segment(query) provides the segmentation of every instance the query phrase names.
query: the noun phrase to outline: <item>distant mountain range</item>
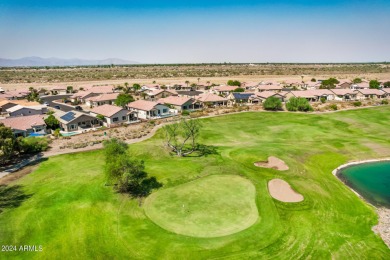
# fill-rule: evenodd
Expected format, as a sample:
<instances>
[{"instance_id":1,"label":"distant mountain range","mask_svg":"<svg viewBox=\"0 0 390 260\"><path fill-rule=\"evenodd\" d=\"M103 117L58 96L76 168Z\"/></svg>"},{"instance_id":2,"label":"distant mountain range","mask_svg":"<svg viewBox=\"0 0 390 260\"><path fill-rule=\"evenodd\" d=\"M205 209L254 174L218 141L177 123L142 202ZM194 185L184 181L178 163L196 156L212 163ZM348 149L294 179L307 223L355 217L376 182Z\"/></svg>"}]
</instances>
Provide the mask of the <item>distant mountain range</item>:
<instances>
[{"instance_id":1,"label":"distant mountain range","mask_svg":"<svg viewBox=\"0 0 390 260\"><path fill-rule=\"evenodd\" d=\"M108 65L112 64L116 65L139 64L139 62L119 59L114 58L110 58L102 60L96 60L74 59L49 58L33 57L25 57L18 59L6 59L0 58L0 67L22 67L45 66L70 66L93 65Z\"/></svg>"}]
</instances>

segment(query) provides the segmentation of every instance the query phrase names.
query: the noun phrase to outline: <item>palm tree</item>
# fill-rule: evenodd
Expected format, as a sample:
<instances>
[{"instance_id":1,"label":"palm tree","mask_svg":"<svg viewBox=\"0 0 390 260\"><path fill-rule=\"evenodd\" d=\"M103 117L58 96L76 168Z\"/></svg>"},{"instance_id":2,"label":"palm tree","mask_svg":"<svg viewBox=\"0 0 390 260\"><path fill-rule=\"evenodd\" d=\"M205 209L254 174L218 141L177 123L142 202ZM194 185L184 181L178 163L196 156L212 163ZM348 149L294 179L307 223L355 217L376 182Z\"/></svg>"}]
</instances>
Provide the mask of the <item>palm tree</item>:
<instances>
[{"instance_id":1,"label":"palm tree","mask_svg":"<svg viewBox=\"0 0 390 260\"><path fill-rule=\"evenodd\" d=\"M188 80L186 82L185 80L185 84L187 85L187 89L190 82Z\"/></svg>"}]
</instances>

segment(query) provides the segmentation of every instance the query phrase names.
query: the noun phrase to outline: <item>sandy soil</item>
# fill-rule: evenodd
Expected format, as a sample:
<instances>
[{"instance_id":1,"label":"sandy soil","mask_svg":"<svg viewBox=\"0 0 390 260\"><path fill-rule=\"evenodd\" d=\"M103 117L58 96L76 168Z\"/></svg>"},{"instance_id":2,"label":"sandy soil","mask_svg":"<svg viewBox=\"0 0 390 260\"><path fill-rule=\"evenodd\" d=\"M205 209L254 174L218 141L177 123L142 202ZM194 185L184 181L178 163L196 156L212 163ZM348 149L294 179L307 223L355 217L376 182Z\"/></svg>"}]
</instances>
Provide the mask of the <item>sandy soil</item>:
<instances>
[{"instance_id":1,"label":"sandy soil","mask_svg":"<svg viewBox=\"0 0 390 260\"><path fill-rule=\"evenodd\" d=\"M379 221L378 225L374 226L372 229L375 233L379 234L383 240L387 245L390 249L390 209L384 208L379 208L378 207L377 212L379 216Z\"/></svg>"},{"instance_id":2,"label":"sandy soil","mask_svg":"<svg viewBox=\"0 0 390 260\"><path fill-rule=\"evenodd\" d=\"M304 197L300 194L293 190L289 184L285 181L280 179L274 179L268 182L268 188L271 196L276 199L283 202L298 202L303 201Z\"/></svg>"},{"instance_id":3,"label":"sandy soil","mask_svg":"<svg viewBox=\"0 0 390 260\"><path fill-rule=\"evenodd\" d=\"M288 165L285 162L278 158L273 156L269 156L267 161L263 162L255 162L254 165L258 167L268 168L272 168L281 171L285 171L289 169Z\"/></svg>"}]
</instances>

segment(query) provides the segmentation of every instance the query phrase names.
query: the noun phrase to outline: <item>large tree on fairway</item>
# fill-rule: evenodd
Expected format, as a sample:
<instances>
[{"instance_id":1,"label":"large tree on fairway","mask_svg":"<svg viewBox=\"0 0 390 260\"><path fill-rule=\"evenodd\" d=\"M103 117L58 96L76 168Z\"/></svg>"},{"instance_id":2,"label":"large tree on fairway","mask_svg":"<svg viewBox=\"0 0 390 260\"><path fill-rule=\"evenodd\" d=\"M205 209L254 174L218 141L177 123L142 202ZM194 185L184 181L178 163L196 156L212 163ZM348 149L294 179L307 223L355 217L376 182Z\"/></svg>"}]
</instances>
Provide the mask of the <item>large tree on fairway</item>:
<instances>
[{"instance_id":1,"label":"large tree on fairway","mask_svg":"<svg viewBox=\"0 0 390 260\"><path fill-rule=\"evenodd\" d=\"M306 98L300 98L302 97L297 98L295 97L291 97L286 104L286 107L288 111L302 111L306 112L309 111L313 111L313 109Z\"/></svg>"},{"instance_id":2,"label":"large tree on fairway","mask_svg":"<svg viewBox=\"0 0 390 260\"><path fill-rule=\"evenodd\" d=\"M198 120L192 119L181 119L179 122L167 125L163 128L165 133L166 141L168 147L179 156L185 156L190 154L197 150L198 145L197 144L197 140L201 127L201 125Z\"/></svg>"},{"instance_id":3,"label":"large tree on fairway","mask_svg":"<svg viewBox=\"0 0 390 260\"><path fill-rule=\"evenodd\" d=\"M144 161L133 158L128 152L128 145L122 141L116 139L112 139L104 142L105 166L105 171L107 183L112 183L116 184L116 187L119 192L128 193L134 197L143 197L148 195L152 190L162 186L156 179L155 177L149 177L145 171Z\"/></svg>"},{"instance_id":4,"label":"large tree on fairway","mask_svg":"<svg viewBox=\"0 0 390 260\"><path fill-rule=\"evenodd\" d=\"M11 129L12 128L7 127L2 123L0 123L0 163L2 164L6 162L15 154L17 147L17 141Z\"/></svg>"}]
</instances>

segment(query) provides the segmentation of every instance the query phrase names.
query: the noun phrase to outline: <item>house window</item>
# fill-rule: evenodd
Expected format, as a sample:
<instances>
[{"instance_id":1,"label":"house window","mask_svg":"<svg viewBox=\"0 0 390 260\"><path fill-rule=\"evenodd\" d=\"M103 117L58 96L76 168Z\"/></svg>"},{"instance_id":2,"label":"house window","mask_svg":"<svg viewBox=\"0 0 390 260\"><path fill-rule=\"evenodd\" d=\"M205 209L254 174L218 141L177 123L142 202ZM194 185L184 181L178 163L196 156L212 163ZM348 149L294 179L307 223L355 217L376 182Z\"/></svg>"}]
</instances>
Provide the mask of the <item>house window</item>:
<instances>
[{"instance_id":1,"label":"house window","mask_svg":"<svg viewBox=\"0 0 390 260\"><path fill-rule=\"evenodd\" d=\"M72 124L68 126L70 127L69 128L72 130L77 128L77 125L73 124Z\"/></svg>"},{"instance_id":2,"label":"house window","mask_svg":"<svg viewBox=\"0 0 390 260\"><path fill-rule=\"evenodd\" d=\"M186 108L187 110L187 106L183 106L184 111Z\"/></svg>"},{"instance_id":3,"label":"house window","mask_svg":"<svg viewBox=\"0 0 390 260\"><path fill-rule=\"evenodd\" d=\"M118 117L114 117L116 118L113 118L113 122L117 122L118 121Z\"/></svg>"},{"instance_id":4,"label":"house window","mask_svg":"<svg viewBox=\"0 0 390 260\"><path fill-rule=\"evenodd\" d=\"M163 109L163 113L167 113L168 111L168 109Z\"/></svg>"},{"instance_id":5,"label":"house window","mask_svg":"<svg viewBox=\"0 0 390 260\"><path fill-rule=\"evenodd\" d=\"M122 120L126 120L126 116L122 116Z\"/></svg>"}]
</instances>

